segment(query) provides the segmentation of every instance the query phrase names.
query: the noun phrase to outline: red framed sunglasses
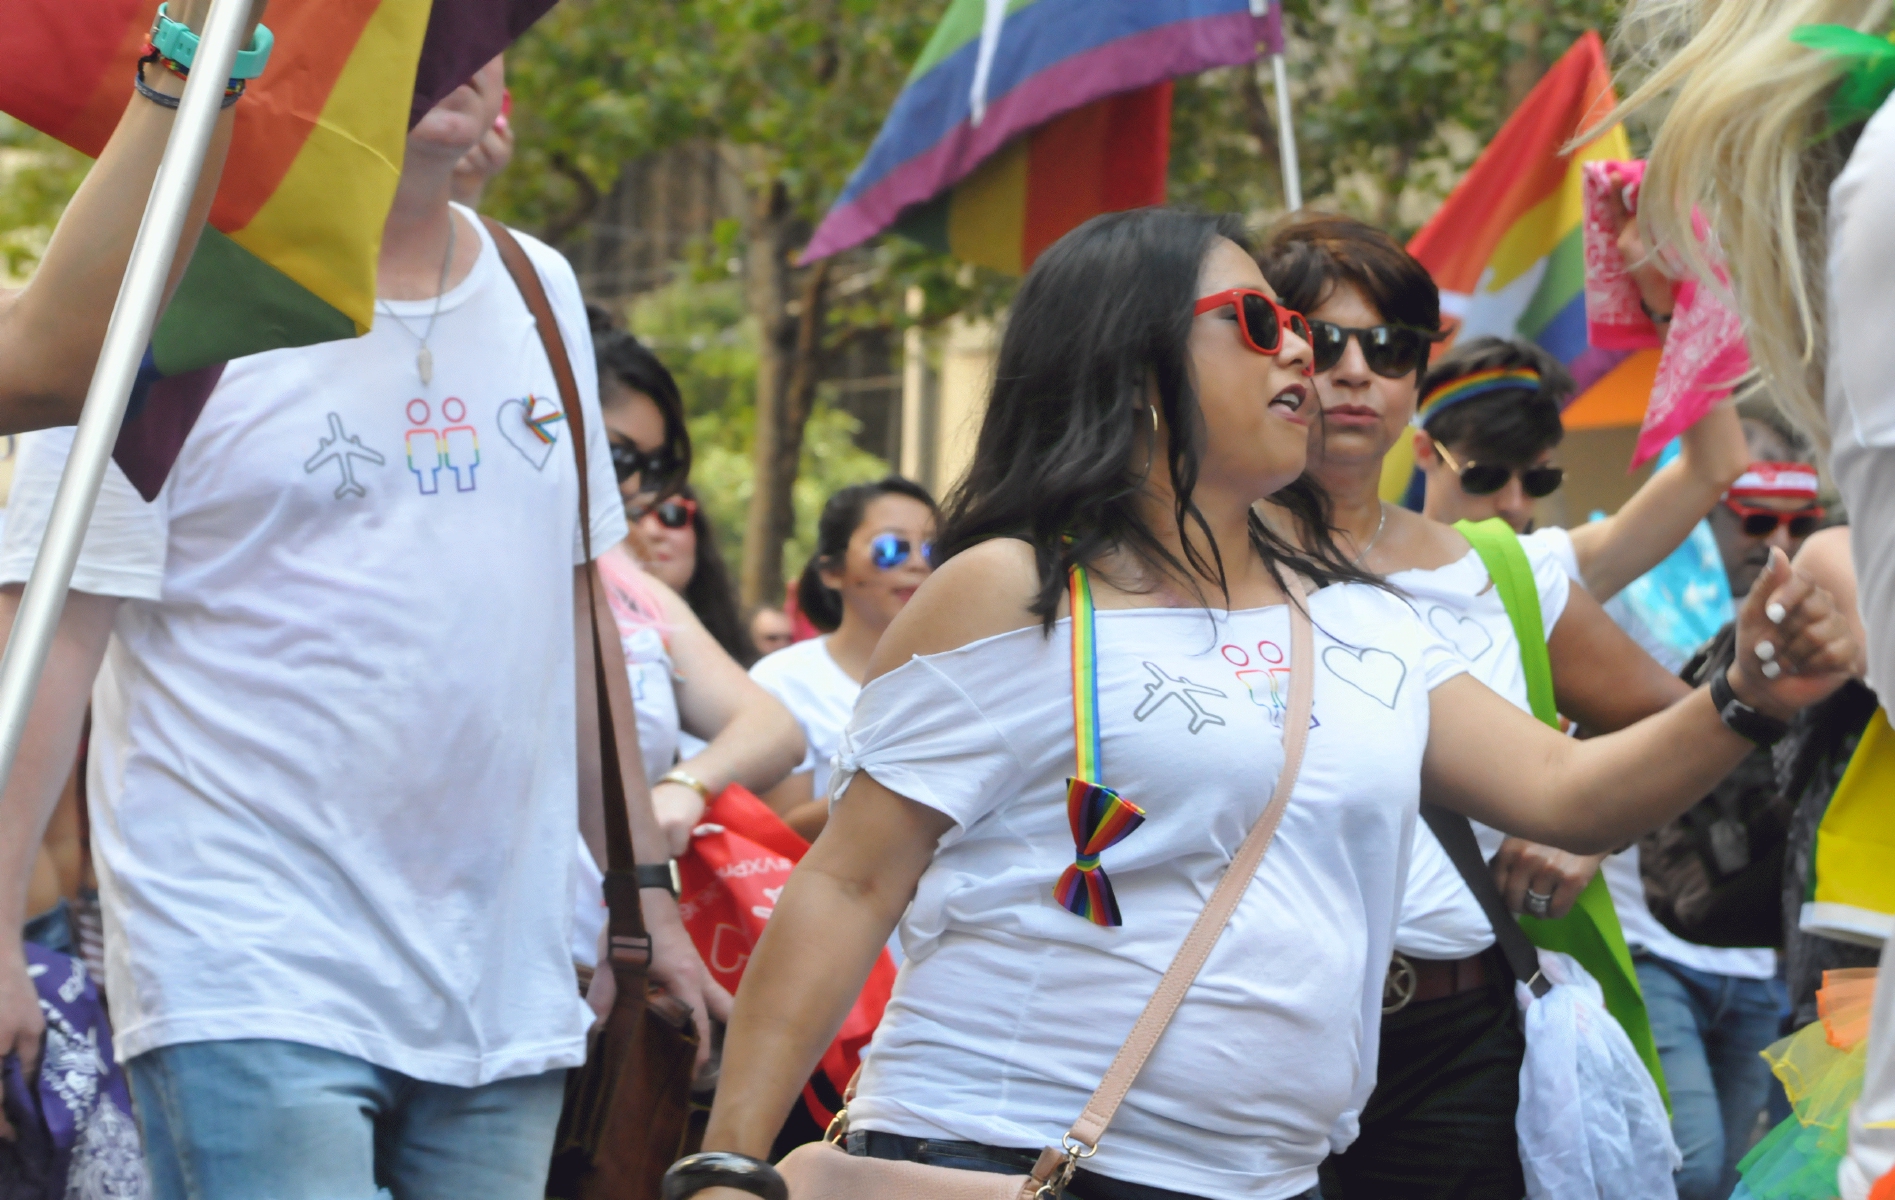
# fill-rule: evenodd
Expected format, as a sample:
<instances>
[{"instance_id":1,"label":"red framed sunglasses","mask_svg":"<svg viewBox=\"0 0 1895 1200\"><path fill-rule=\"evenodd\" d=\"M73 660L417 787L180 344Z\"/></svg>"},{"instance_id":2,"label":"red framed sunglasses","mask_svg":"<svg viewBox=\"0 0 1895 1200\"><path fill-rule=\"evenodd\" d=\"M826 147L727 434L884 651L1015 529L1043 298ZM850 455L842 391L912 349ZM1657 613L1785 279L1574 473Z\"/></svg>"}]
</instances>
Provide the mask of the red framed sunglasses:
<instances>
[{"instance_id":1,"label":"red framed sunglasses","mask_svg":"<svg viewBox=\"0 0 1895 1200\"><path fill-rule=\"evenodd\" d=\"M1258 289L1234 288L1204 296L1195 303L1194 314L1201 315L1227 305L1233 306L1238 316L1238 327L1243 341L1252 351L1266 355L1276 355L1282 348L1282 334L1287 330L1308 344L1313 342L1310 326L1303 314L1285 308L1266 293ZM1313 361L1306 367L1305 374L1313 374Z\"/></svg>"},{"instance_id":2,"label":"red framed sunglasses","mask_svg":"<svg viewBox=\"0 0 1895 1200\"><path fill-rule=\"evenodd\" d=\"M1771 536L1781 526L1788 525L1791 538L1804 538L1815 532L1825 515L1825 509L1819 505L1792 512L1785 512L1748 505L1727 497L1722 500L1725 507L1740 519L1742 529L1749 537L1760 538Z\"/></svg>"}]
</instances>

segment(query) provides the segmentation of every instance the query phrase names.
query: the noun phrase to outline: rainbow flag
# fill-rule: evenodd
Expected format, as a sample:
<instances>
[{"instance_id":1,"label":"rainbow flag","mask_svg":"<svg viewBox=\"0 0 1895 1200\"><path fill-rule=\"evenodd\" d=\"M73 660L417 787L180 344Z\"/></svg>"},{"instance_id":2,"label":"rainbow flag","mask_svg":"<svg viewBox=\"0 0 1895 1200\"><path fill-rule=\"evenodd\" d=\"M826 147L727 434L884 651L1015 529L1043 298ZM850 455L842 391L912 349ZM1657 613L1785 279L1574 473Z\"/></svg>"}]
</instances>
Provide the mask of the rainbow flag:
<instances>
[{"instance_id":1,"label":"rainbow flag","mask_svg":"<svg viewBox=\"0 0 1895 1200\"><path fill-rule=\"evenodd\" d=\"M1604 407L1643 413L1656 357L1603 350L1588 345L1583 292L1585 272L1582 238L1582 163L1630 157L1629 141L1618 125L1569 155L1564 147L1617 104L1603 44L1596 31L1587 31L1547 73L1491 141L1431 220L1412 239L1407 249L1430 270L1440 288L1443 316L1457 320L1456 336L1492 335L1533 340L1563 362L1573 374L1587 412ZM1380 494L1394 502L1409 494L1413 469L1412 447L1402 439L1385 460Z\"/></svg>"},{"instance_id":2,"label":"rainbow flag","mask_svg":"<svg viewBox=\"0 0 1895 1200\"><path fill-rule=\"evenodd\" d=\"M225 361L262 351L357 336L372 325L380 235L400 173L407 128L552 6L548 0L274 0L265 18L277 37L271 63L237 107L233 143L210 221L188 271L158 324L116 458L148 498L155 493ZM100 152L133 95L130 81L159 0L0 0L0 13L13 33L13 67L0 75L0 109L90 156Z\"/></svg>"},{"instance_id":3,"label":"rainbow flag","mask_svg":"<svg viewBox=\"0 0 1895 1200\"><path fill-rule=\"evenodd\" d=\"M1096 213L1163 202L1169 137L1170 80L1212 68L1251 62L1263 41L1281 47L1278 4L1238 0L952 0L871 149L805 249L804 261L827 257L893 228L970 261L1020 273L1058 236Z\"/></svg>"}]
</instances>

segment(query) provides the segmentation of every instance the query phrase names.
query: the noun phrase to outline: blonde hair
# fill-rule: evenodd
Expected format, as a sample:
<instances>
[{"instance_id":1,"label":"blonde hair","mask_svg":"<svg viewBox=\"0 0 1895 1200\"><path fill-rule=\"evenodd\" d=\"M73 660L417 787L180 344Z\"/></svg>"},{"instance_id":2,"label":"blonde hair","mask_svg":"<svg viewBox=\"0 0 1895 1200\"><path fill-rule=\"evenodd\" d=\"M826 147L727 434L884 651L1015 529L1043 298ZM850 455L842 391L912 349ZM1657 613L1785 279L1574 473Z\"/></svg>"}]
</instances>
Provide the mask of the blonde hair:
<instances>
[{"instance_id":1,"label":"blonde hair","mask_svg":"<svg viewBox=\"0 0 1895 1200\"><path fill-rule=\"evenodd\" d=\"M1794 424L1825 451L1829 442L1823 406L1827 337L1826 326L1827 192L1847 156L1848 141L1830 131L1827 100L1842 71L1836 61L1791 41L1792 30L1803 24L1841 24L1879 34L1884 28L1891 0L1632 0L1614 38L1623 76L1644 79L1602 125L1636 114L1662 112L1641 192L1639 218L1654 244L1665 247L1703 279L1712 279L1709 261L1693 232L1693 209L1701 211L1724 258L1756 372L1749 391L1767 390Z\"/></svg>"}]
</instances>

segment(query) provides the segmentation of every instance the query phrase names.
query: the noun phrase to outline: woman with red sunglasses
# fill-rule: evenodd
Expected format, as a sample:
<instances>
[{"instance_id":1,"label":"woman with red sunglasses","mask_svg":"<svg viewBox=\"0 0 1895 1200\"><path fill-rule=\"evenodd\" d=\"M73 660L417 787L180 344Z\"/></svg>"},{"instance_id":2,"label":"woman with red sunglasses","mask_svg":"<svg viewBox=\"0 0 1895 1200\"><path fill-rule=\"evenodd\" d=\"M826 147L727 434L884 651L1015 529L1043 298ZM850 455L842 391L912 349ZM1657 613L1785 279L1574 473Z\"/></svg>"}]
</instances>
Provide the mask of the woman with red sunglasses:
<instances>
[{"instance_id":1,"label":"woman with red sunglasses","mask_svg":"<svg viewBox=\"0 0 1895 1200\"><path fill-rule=\"evenodd\" d=\"M897 922L908 956L846 1116L849 1155L1017 1177L1066 1163L1057 1183L1076 1200L1314 1197L1320 1161L1351 1142L1374 1079L1382 991L1420 792L1475 817L1586 852L1610 846L1682 809L1745 753L1707 695L1693 695L1637 728L1578 743L1540 724L1476 681L1405 600L1341 548L1305 470L1314 415L1309 347L1245 247L1238 220L1149 208L1092 219L1038 258L1014 301L972 464L944 513L940 565L879 641L839 753L828 827L786 885L738 995L705 1151L672 1167L667 1197L783 1196L784 1179L762 1158ZM1771 585L1784 620L1770 623L1761 594L1744 610L1742 667L1727 679L1749 703L1780 712L1830 690L1853 651L1828 600L1779 568ZM1235 878L1241 894L1161 1038L1134 1049L1135 1074L1105 1134L1080 1116L1253 825L1275 833L1259 867ZM1766 681L1753 651L1764 638L1789 668ZM1266 496L1286 515L1281 530L1254 511Z\"/></svg>"}]
</instances>

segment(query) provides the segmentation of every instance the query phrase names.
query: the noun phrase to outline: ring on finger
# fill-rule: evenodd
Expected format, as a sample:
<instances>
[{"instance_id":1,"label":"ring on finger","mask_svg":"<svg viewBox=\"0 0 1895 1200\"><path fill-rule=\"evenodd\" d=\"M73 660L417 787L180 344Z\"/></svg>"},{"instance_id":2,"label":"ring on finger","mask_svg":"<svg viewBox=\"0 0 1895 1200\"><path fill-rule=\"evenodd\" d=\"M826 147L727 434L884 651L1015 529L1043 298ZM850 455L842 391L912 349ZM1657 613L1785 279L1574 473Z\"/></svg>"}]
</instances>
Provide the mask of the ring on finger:
<instances>
[{"instance_id":1,"label":"ring on finger","mask_svg":"<svg viewBox=\"0 0 1895 1200\"><path fill-rule=\"evenodd\" d=\"M1543 919L1549 918L1551 911L1552 894L1538 892L1529 887L1525 893L1524 908L1528 914Z\"/></svg>"}]
</instances>

